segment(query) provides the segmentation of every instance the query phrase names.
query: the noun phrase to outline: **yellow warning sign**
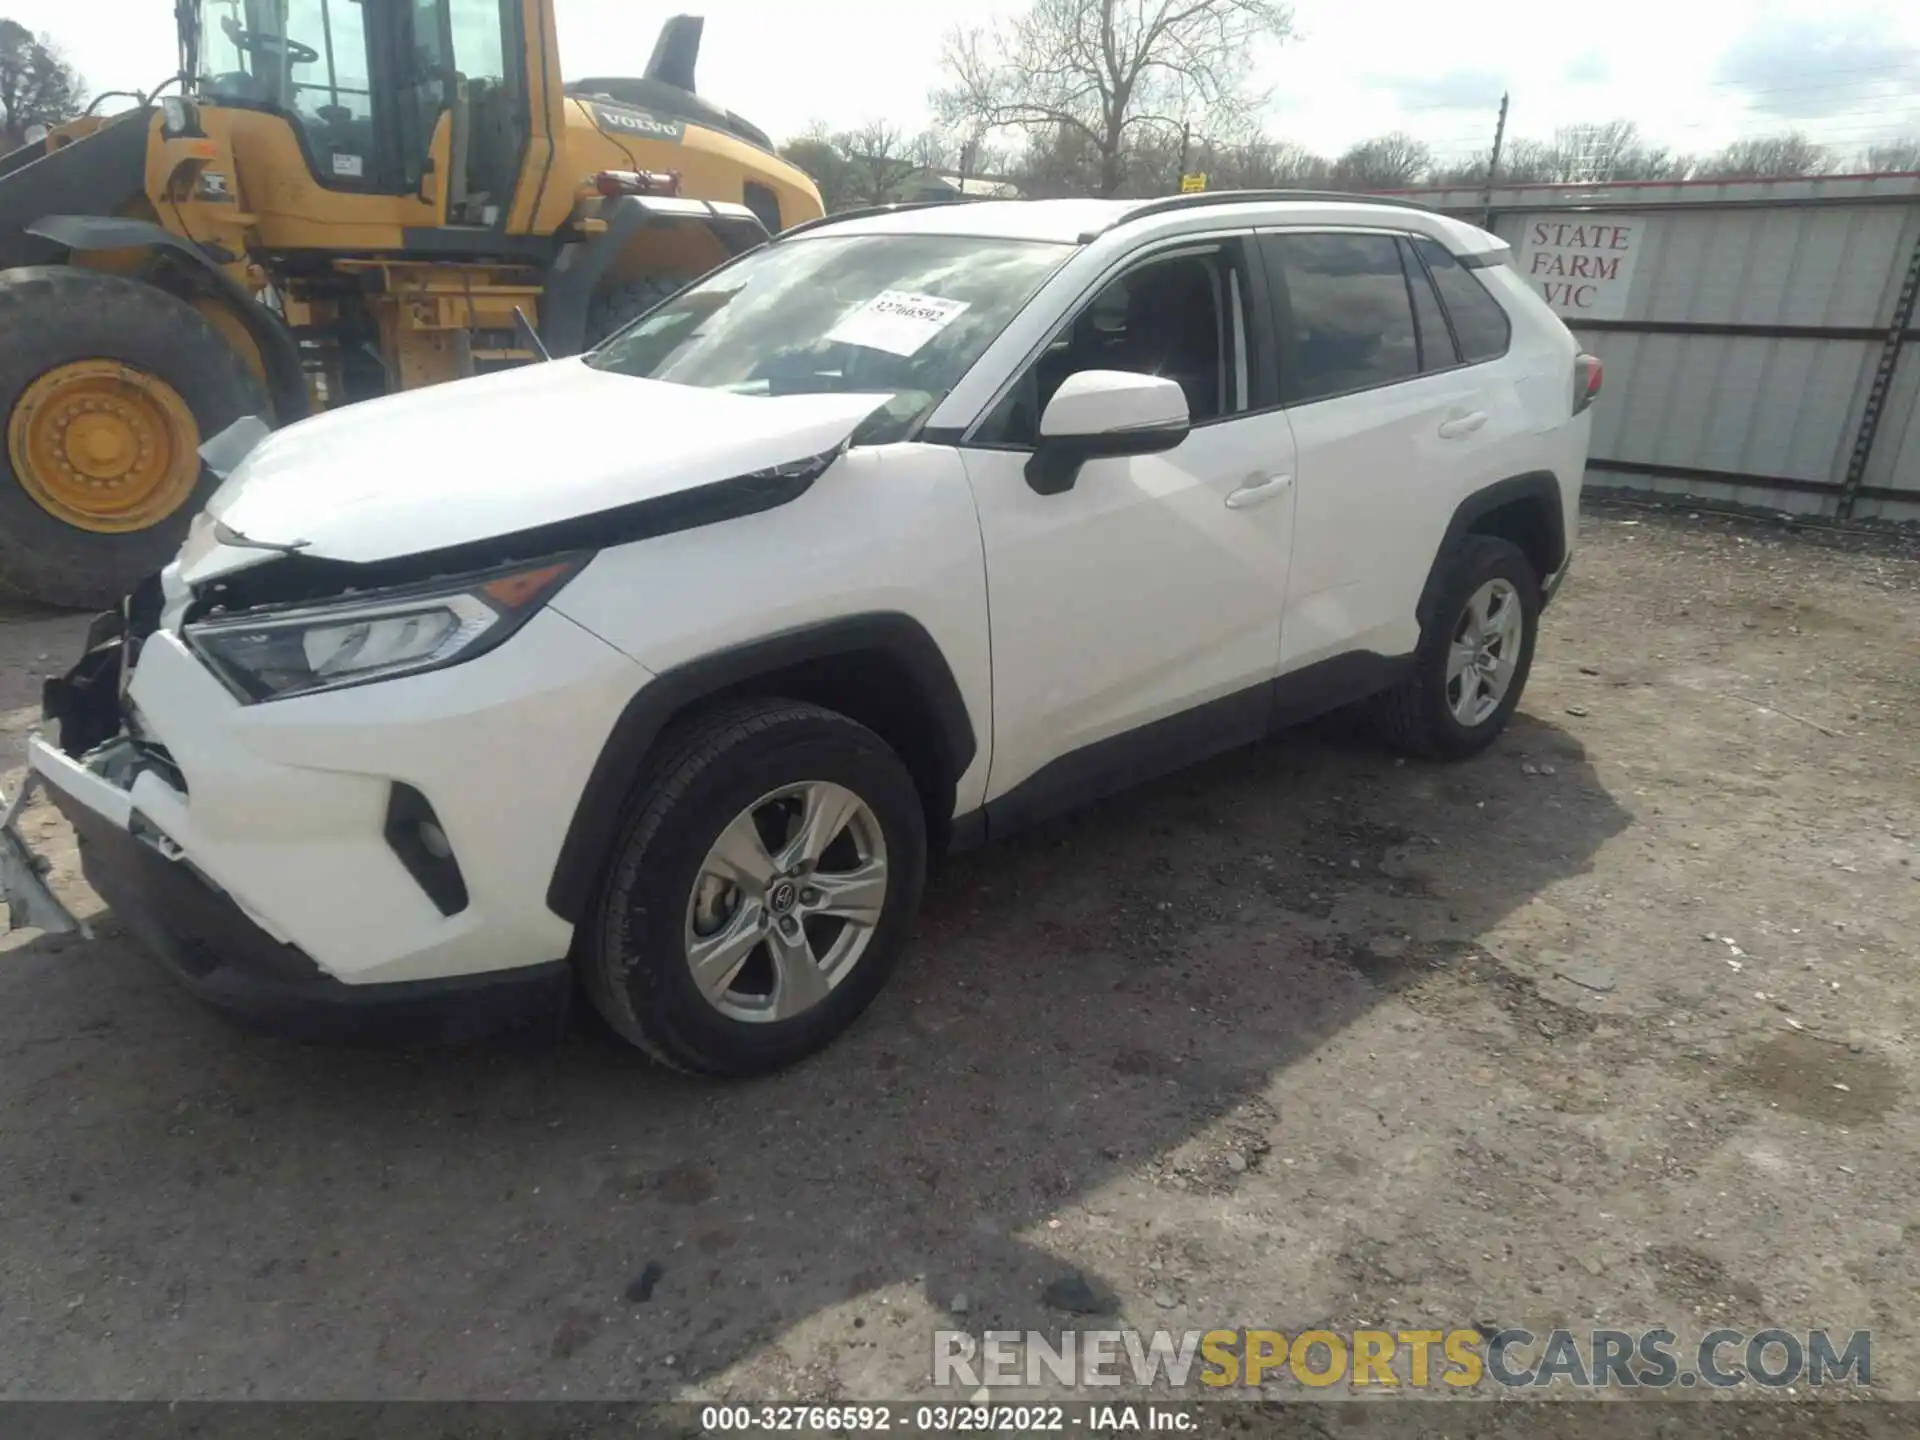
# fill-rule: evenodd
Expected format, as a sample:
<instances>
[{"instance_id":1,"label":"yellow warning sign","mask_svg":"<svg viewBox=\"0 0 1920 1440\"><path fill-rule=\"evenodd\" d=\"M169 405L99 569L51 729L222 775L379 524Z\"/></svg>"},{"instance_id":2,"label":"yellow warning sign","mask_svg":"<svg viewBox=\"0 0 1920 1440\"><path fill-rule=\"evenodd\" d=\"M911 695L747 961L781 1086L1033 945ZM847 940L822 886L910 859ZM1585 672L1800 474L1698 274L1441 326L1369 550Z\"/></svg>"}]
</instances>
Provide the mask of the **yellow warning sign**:
<instances>
[{"instance_id":1,"label":"yellow warning sign","mask_svg":"<svg viewBox=\"0 0 1920 1440\"><path fill-rule=\"evenodd\" d=\"M1193 193L1205 191L1207 187L1207 177L1205 173L1186 173L1181 176L1180 185L1181 193Z\"/></svg>"}]
</instances>

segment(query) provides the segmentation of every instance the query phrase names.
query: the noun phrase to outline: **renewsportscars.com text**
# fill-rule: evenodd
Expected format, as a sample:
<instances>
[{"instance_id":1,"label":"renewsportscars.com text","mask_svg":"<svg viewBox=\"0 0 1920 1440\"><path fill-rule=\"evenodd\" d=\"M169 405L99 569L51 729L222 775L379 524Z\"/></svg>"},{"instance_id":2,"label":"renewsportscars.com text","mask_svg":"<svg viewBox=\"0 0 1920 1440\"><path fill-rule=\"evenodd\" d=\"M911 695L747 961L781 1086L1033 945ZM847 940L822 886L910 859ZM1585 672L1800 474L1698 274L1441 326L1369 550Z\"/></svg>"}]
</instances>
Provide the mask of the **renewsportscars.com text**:
<instances>
[{"instance_id":1,"label":"renewsportscars.com text","mask_svg":"<svg viewBox=\"0 0 1920 1440\"><path fill-rule=\"evenodd\" d=\"M1749 1384L1771 1388L1872 1385L1871 1333L1766 1329L1750 1332L1719 1328L1686 1342L1670 1330L1463 1329L1307 1331L1293 1333L1264 1329L1185 1331L1096 1330L1059 1332L939 1331L934 1335L933 1382L938 1387L1121 1386L1219 1389L1290 1381L1306 1387L1530 1388L1729 1388Z\"/></svg>"}]
</instances>

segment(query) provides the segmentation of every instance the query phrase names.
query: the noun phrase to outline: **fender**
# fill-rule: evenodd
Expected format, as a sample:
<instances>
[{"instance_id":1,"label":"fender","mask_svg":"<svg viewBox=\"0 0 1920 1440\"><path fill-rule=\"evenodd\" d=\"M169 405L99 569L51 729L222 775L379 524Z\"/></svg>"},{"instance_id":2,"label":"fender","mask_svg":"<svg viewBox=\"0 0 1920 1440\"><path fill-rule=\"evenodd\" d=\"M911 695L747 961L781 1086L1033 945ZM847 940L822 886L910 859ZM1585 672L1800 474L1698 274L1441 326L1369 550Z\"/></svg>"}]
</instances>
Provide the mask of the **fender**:
<instances>
[{"instance_id":1,"label":"fender","mask_svg":"<svg viewBox=\"0 0 1920 1440\"><path fill-rule=\"evenodd\" d=\"M1423 633L1433 614L1443 561L1462 536L1476 530L1480 521L1489 514L1517 500L1536 500L1543 506L1548 519L1551 565L1540 577L1543 587L1550 574L1564 565L1566 558L1566 530L1561 488L1552 473L1538 471L1497 481L1463 498L1450 519L1431 566L1415 611Z\"/></svg>"},{"instance_id":2,"label":"fender","mask_svg":"<svg viewBox=\"0 0 1920 1440\"><path fill-rule=\"evenodd\" d=\"M26 227L26 232L75 252L140 248L161 250L189 261L196 277L211 284L214 294L239 317L254 340L265 367L275 423L282 426L306 417L312 408L297 344L284 320L256 302L224 272L204 248L151 222L115 216L49 215Z\"/></svg>"},{"instance_id":3,"label":"fender","mask_svg":"<svg viewBox=\"0 0 1920 1440\"><path fill-rule=\"evenodd\" d=\"M849 616L775 635L707 655L656 675L633 696L612 728L583 791L556 862L546 899L553 912L576 924L584 919L609 853L616 842L632 788L661 732L673 718L698 702L803 664L865 653L883 655L903 670L933 720L930 751L949 788L975 759L976 738L961 691L936 641L914 618L889 612Z\"/></svg>"},{"instance_id":4,"label":"fender","mask_svg":"<svg viewBox=\"0 0 1920 1440\"><path fill-rule=\"evenodd\" d=\"M635 234L650 224L692 220L712 226L734 259L768 241L765 225L744 206L660 197L625 196L602 202L596 220L605 227L587 241L565 245L544 278L541 304L541 338L551 356L561 359L587 350L587 325L591 301L601 281Z\"/></svg>"}]
</instances>

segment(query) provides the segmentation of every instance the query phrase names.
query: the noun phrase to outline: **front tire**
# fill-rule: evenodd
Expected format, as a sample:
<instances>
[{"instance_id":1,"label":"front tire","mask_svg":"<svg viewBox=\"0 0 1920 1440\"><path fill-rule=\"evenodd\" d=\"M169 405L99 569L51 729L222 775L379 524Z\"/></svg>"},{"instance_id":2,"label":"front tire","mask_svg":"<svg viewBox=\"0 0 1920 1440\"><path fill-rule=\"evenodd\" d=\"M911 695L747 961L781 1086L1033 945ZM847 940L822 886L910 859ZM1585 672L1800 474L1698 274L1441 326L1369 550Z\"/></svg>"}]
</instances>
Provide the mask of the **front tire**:
<instances>
[{"instance_id":1,"label":"front tire","mask_svg":"<svg viewBox=\"0 0 1920 1440\"><path fill-rule=\"evenodd\" d=\"M663 738L658 759L637 788L586 933L579 961L587 995L616 1032L667 1065L697 1074L740 1075L781 1068L823 1047L861 1015L895 967L920 900L926 865L925 819L912 777L880 737L843 715L804 702L749 701L699 718Z\"/></svg>"},{"instance_id":2,"label":"front tire","mask_svg":"<svg viewBox=\"0 0 1920 1440\"><path fill-rule=\"evenodd\" d=\"M1377 729L1394 746L1420 756L1449 760L1466 758L1488 747L1505 728L1519 701L1530 672L1541 610L1539 582L1527 557L1514 544L1494 536L1466 535L1446 559L1430 623L1424 629L1410 674L1371 702L1370 715Z\"/></svg>"},{"instance_id":3,"label":"front tire","mask_svg":"<svg viewBox=\"0 0 1920 1440\"><path fill-rule=\"evenodd\" d=\"M56 266L17 268L0 278L0 491L0 586L30 599L78 608L111 605L172 559L194 514L214 488L197 451L202 443L244 415L269 413L264 387L208 320L183 301L151 285L106 273Z\"/></svg>"}]
</instances>

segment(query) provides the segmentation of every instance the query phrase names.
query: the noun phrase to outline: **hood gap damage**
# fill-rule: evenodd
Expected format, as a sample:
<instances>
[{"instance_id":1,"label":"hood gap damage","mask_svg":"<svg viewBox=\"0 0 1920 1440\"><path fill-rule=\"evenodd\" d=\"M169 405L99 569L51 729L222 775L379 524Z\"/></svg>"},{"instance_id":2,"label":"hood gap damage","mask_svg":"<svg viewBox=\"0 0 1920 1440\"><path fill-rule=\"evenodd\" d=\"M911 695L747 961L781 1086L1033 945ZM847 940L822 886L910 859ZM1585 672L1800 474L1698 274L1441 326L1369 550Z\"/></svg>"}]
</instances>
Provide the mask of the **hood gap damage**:
<instances>
[{"instance_id":1,"label":"hood gap damage","mask_svg":"<svg viewBox=\"0 0 1920 1440\"><path fill-rule=\"evenodd\" d=\"M621 506L462 544L371 562L349 562L289 551L269 562L201 584L186 617L188 621L283 606L308 604L479 575L494 569L566 558L759 513L784 505L804 494L844 450L844 444L829 452L797 463L652 497Z\"/></svg>"}]
</instances>

